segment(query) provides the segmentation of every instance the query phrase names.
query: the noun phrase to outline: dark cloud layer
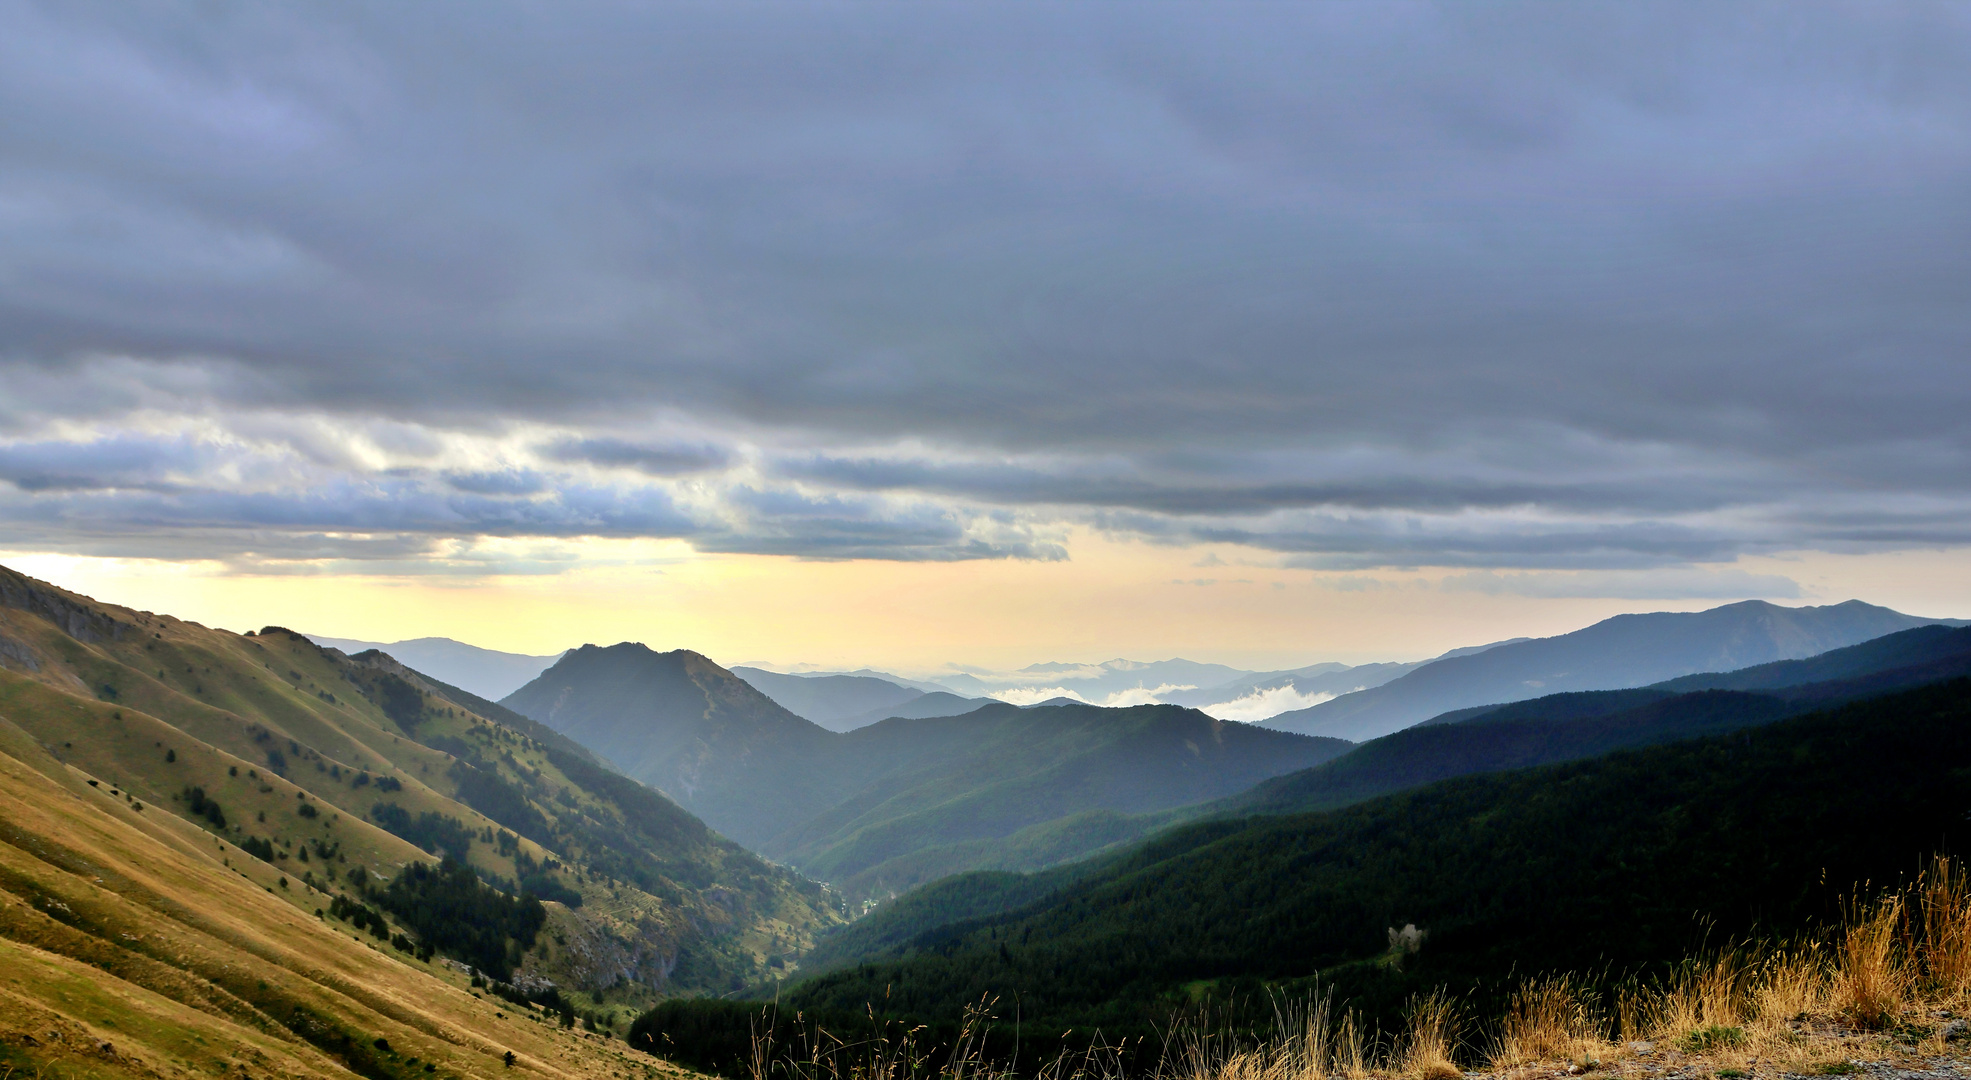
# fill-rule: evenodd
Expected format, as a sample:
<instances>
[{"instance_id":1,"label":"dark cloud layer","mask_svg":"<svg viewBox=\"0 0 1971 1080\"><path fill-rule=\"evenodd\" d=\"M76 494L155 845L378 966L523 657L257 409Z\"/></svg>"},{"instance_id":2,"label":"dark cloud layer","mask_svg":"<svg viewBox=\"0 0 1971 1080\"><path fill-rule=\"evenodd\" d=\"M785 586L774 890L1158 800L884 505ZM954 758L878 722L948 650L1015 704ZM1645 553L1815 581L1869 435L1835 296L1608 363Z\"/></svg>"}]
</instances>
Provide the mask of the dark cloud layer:
<instances>
[{"instance_id":1,"label":"dark cloud layer","mask_svg":"<svg viewBox=\"0 0 1971 1080\"><path fill-rule=\"evenodd\" d=\"M78 547L104 534L231 550L215 537L352 532L413 537L655 535L719 550L889 558L1059 557L1058 527L1078 521L1164 542L1237 542L1323 566L1635 568L1727 561L1749 551L1964 544L1971 525L1971 17L1957 4L1556 5L377 5L196 7L0 4L0 387L0 541Z\"/></svg>"}]
</instances>

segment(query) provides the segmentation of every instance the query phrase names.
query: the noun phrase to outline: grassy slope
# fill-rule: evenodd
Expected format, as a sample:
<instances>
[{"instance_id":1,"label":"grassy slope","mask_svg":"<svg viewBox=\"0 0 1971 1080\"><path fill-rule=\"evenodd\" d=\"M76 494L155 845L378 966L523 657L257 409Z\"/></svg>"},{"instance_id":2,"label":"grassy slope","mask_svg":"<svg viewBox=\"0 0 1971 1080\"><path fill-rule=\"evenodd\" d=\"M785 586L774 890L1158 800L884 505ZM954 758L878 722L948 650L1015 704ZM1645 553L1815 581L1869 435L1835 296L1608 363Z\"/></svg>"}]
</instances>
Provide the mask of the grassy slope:
<instances>
[{"instance_id":1,"label":"grassy slope","mask_svg":"<svg viewBox=\"0 0 1971 1080\"><path fill-rule=\"evenodd\" d=\"M311 911L327 897L294 882L282 889L279 871L162 808L113 796L104 778L57 759L21 728L0 720L0 1063L26 1074L155 1077L221 1076L424 1077L655 1075L661 1063L625 1051L621 1043L564 1031L534 1012L474 995L463 976L441 965L421 965ZM510 1071L501 1058L509 1050L517 1059Z\"/></svg>"},{"instance_id":2,"label":"grassy slope","mask_svg":"<svg viewBox=\"0 0 1971 1080\"><path fill-rule=\"evenodd\" d=\"M526 957L522 972L604 999L638 998L660 990L729 989L780 970L807 945L814 930L839 918L819 891L724 840L665 799L595 765L587 755L483 719L380 654L358 663L282 630L242 637L159 616L103 606L0 570L0 714L62 758L158 809L191 816L182 794L197 785L224 808L229 841L263 838L274 844L276 866L296 879L342 890L360 870L376 882L429 855L371 822L378 803L454 818L475 836L468 859L484 875L513 882L527 860L585 900L578 910L552 903L548 941ZM309 842L335 846L333 862L306 861ZM385 777L402 789L384 793Z\"/></svg>"},{"instance_id":3,"label":"grassy slope","mask_svg":"<svg viewBox=\"0 0 1971 1080\"><path fill-rule=\"evenodd\" d=\"M1113 859L1022 909L951 923L915 937L890 956L807 981L782 996L800 1007L849 1011L871 1002L902 1016L944 1016L984 996L1018 997L1030 1022L1101 1026L1112 1034L1149 1029L1201 979L1301 988L1316 975L1384 1017L1410 992L1436 984L1496 990L1512 971L1617 969L1686 955L1709 932L1721 938L1762 925L1789 931L1829 914L1846 882L1892 880L1928 851L1961 849L1971 827L1971 681L1958 680L1733 734L1518 772L1458 779L1329 813L1216 821L1174 830ZM1430 931L1424 951L1399 970L1383 964L1386 929L1408 922Z\"/></svg>"}]
</instances>

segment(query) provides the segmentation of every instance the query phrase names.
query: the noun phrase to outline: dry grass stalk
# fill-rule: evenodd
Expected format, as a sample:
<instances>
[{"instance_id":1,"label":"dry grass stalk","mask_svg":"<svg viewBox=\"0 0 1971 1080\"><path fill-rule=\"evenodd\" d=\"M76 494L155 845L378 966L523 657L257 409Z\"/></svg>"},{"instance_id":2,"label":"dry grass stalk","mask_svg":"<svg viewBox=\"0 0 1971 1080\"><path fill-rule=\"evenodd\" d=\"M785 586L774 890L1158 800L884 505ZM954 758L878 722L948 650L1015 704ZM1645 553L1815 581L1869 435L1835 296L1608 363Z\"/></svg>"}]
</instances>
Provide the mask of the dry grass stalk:
<instances>
[{"instance_id":1,"label":"dry grass stalk","mask_svg":"<svg viewBox=\"0 0 1971 1080\"><path fill-rule=\"evenodd\" d=\"M1510 997L1490 1058L1493 1068L1501 1070L1528 1063L1558 1060L1599 1060L1601 1051L1607 1044L1607 1023L1591 991L1576 984L1571 976L1563 974L1525 980Z\"/></svg>"},{"instance_id":2,"label":"dry grass stalk","mask_svg":"<svg viewBox=\"0 0 1971 1080\"><path fill-rule=\"evenodd\" d=\"M1961 1003L1971 989L1971 884L1962 867L1948 856L1936 856L1917 889L1922 934L1921 961L1931 989L1948 1003Z\"/></svg>"},{"instance_id":3,"label":"dry grass stalk","mask_svg":"<svg viewBox=\"0 0 1971 1080\"><path fill-rule=\"evenodd\" d=\"M1858 1025L1870 1028L1883 1028L1898 1019L1914 985L1900 948L1905 906L1903 893L1893 891L1871 904L1851 903L1836 952L1832 992L1836 1009Z\"/></svg>"},{"instance_id":4,"label":"dry grass stalk","mask_svg":"<svg viewBox=\"0 0 1971 1080\"><path fill-rule=\"evenodd\" d=\"M1699 958L1684 962L1664 987L1645 997L1643 1029L1655 1038L1687 1039L1695 1032L1738 1028L1743 1025L1747 959L1744 949L1729 946L1708 960Z\"/></svg>"},{"instance_id":5,"label":"dry grass stalk","mask_svg":"<svg viewBox=\"0 0 1971 1080\"><path fill-rule=\"evenodd\" d=\"M1336 1064L1335 1043L1331 1020L1331 995L1324 995L1301 1004L1275 1002L1275 1030L1282 1034L1277 1042L1263 1049L1264 1073L1268 1080L1323 1080Z\"/></svg>"},{"instance_id":6,"label":"dry grass stalk","mask_svg":"<svg viewBox=\"0 0 1971 1080\"><path fill-rule=\"evenodd\" d=\"M1441 989L1412 1000L1406 1012L1406 1028L1392 1064L1394 1071L1411 1080L1460 1080L1462 1073L1453 1060L1460 1016L1452 1001Z\"/></svg>"},{"instance_id":7,"label":"dry grass stalk","mask_svg":"<svg viewBox=\"0 0 1971 1080\"><path fill-rule=\"evenodd\" d=\"M1360 1015L1351 1009L1346 1011L1336 1029L1333 1045L1333 1070L1346 1080L1362 1080L1370 1074L1371 1063Z\"/></svg>"},{"instance_id":8,"label":"dry grass stalk","mask_svg":"<svg viewBox=\"0 0 1971 1080\"><path fill-rule=\"evenodd\" d=\"M1767 956L1759 965L1753 978L1750 997L1750 1019L1765 1027L1772 1027L1824 1011L1828 978L1826 961L1819 942L1809 942L1802 945L1777 951Z\"/></svg>"}]
</instances>

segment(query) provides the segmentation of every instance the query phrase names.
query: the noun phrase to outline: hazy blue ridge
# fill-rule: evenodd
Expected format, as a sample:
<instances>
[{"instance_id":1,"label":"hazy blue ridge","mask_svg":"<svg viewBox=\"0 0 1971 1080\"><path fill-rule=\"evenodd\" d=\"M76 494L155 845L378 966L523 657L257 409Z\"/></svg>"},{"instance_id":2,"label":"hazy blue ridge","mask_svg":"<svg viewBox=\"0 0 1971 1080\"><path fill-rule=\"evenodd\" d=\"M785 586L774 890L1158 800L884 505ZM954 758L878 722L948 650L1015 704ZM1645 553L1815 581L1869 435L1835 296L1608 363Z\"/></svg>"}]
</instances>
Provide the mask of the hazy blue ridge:
<instances>
[{"instance_id":1,"label":"hazy blue ridge","mask_svg":"<svg viewBox=\"0 0 1971 1080\"><path fill-rule=\"evenodd\" d=\"M1557 692L1618 689L1642 686L1693 673L1731 670L1782 660L1802 658L1942 620L1924 619L1855 601L1823 607L1784 608L1761 601L1748 601L1694 613L1655 613L1618 616L1568 634L1501 645L1477 653L1438 660L1383 685L1265 720L1263 726L1311 734L1329 734L1362 742L1459 708L1524 700Z\"/></svg>"},{"instance_id":2,"label":"hazy blue ridge","mask_svg":"<svg viewBox=\"0 0 1971 1080\"><path fill-rule=\"evenodd\" d=\"M593 749L631 776L659 789L727 836L858 896L886 897L953 871L1077 858L1137 834L1115 824L1126 817L1231 795L1267 778L1331 759L1352 745L1223 721L1171 704L1108 710L1078 703L1055 709L1023 709L996 701L957 716L887 719L844 733L830 732L784 708L738 677L694 652L656 653L638 644L577 649L502 703Z\"/></svg>"}]
</instances>

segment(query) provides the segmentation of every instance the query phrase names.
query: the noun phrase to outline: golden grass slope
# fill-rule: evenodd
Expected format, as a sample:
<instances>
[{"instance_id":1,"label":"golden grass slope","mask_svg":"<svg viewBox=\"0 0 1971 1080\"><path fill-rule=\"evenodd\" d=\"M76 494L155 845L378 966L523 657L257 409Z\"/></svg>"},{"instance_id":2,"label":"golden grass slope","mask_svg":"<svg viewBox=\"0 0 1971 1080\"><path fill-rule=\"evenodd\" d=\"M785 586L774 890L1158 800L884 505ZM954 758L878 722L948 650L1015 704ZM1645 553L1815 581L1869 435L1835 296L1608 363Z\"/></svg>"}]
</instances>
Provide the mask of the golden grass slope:
<instances>
[{"instance_id":1,"label":"golden grass slope","mask_svg":"<svg viewBox=\"0 0 1971 1080\"><path fill-rule=\"evenodd\" d=\"M462 974L382 949L311 912L319 896L293 882L285 891L274 881L280 872L183 820L107 792L102 778L56 760L19 727L0 722L0 1067L19 1075L178 1077L205 1076L548 1076L656 1075L662 1063L625 1050L620 1042L564 1029L538 1013L474 995Z\"/></svg>"},{"instance_id":2,"label":"golden grass slope","mask_svg":"<svg viewBox=\"0 0 1971 1080\"><path fill-rule=\"evenodd\" d=\"M134 826L175 814L233 879L276 891L308 914L361 883L381 884L411 862L435 858L371 820L378 803L455 819L474 836L468 861L492 879L516 881L523 859L583 897L579 908L548 903L549 926L519 965L516 982L555 984L583 1008L633 1007L670 992L723 991L791 970L817 930L842 920L818 887L762 862L663 801L661 821L637 820L622 799L573 781L535 739L470 712L385 656L356 661L285 631L240 636L159 615L99 604L0 567L0 720L47 757L98 782L84 797ZM463 775L495 778L548 827L555 850L508 829L463 801ZM193 814L187 796L195 787L224 808L225 827ZM271 842L272 859L263 863L236 845ZM626 837L643 886L624 879ZM395 689L395 720L381 705Z\"/></svg>"}]
</instances>

